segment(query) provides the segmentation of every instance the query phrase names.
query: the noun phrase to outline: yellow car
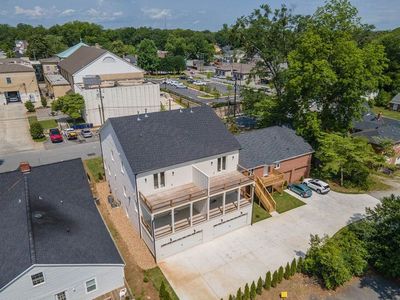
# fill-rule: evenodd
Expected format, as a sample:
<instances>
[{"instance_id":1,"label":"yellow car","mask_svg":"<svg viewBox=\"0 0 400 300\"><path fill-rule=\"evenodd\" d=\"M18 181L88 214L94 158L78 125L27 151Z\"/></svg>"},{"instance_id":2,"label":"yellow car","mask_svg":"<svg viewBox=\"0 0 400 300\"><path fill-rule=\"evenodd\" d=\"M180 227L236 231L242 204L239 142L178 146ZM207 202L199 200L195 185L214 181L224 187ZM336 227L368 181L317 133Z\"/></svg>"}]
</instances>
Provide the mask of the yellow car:
<instances>
[{"instance_id":1,"label":"yellow car","mask_svg":"<svg viewBox=\"0 0 400 300\"><path fill-rule=\"evenodd\" d=\"M78 134L76 132L73 128L69 128L65 130L65 135L68 140L74 140L78 138Z\"/></svg>"}]
</instances>

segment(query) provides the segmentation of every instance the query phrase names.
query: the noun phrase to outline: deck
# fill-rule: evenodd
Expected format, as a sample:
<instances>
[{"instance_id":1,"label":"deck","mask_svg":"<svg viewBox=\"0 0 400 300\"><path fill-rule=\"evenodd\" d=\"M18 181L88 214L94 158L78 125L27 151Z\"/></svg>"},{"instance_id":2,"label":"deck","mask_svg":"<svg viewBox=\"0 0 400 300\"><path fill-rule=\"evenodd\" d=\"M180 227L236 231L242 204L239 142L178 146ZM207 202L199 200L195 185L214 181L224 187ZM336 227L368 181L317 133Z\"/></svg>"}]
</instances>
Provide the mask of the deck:
<instances>
[{"instance_id":1,"label":"deck","mask_svg":"<svg viewBox=\"0 0 400 300\"><path fill-rule=\"evenodd\" d=\"M224 173L223 174L215 176L210 178L210 195L216 194L232 188L234 188L243 185L250 184L254 181L253 180L250 176L247 176L238 171L234 171L230 172Z\"/></svg>"}]
</instances>

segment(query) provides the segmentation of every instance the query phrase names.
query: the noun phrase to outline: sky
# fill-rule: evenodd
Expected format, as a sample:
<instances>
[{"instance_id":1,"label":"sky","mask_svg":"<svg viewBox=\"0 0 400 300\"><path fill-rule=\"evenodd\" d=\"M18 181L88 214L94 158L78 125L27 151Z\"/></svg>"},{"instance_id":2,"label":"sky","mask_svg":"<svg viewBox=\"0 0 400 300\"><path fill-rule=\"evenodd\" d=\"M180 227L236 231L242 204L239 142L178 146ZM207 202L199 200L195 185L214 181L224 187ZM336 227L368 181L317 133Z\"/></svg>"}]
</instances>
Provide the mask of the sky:
<instances>
[{"instance_id":1,"label":"sky","mask_svg":"<svg viewBox=\"0 0 400 300\"><path fill-rule=\"evenodd\" d=\"M56 24L62 24L69 21L76 20L95 22L102 25L106 28L114 28L131 26L135 27L146 26L162 28L186 28L198 30L219 30L224 23L232 25L238 17L248 14L263 3L267 3L272 7L277 9L283 2L297 14L312 14L318 6L323 5L324 0L266 0L262 1L256 0L157 0L31 0L0 0L0 23L15 25L19 23L26 23L34 25L43 25L47 27ZM357 7L364 23L373 24L378 29L382 30L400 27L400 0L350 0L353 5Z\"/></svg>"}]
</instances>

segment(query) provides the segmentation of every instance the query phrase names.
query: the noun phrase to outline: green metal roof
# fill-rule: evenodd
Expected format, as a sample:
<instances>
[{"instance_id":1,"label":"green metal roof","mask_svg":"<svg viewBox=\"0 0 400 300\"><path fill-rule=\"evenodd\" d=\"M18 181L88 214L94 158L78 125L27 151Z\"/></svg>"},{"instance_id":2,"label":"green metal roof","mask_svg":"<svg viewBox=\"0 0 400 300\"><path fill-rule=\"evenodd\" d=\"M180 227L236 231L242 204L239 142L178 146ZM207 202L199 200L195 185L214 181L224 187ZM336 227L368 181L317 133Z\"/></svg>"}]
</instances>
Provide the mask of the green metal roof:
<instances>
[{"instance_id":1,"label":"green metal roof","mask_svg":"<svg viewBox=\"0 0 400 300\"><path fill-rule=\"evenodd\" d=\"M88 45L82 42L79 42L79 43L58 54L55 55L61 59L64 59L68 57L72 54L77 50L83 46L88 46Z\"/></svg>"}]
</instances>

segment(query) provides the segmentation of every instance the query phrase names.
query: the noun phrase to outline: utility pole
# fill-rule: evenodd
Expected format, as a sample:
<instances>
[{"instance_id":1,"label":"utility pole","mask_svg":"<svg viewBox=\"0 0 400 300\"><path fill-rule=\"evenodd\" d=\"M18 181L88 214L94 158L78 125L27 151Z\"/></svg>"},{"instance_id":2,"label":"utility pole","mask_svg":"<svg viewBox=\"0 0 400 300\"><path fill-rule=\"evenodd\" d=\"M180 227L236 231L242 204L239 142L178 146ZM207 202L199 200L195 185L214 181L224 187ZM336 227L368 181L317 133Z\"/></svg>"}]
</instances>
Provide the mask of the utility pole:
<instances>
[{"instance_id":1,"label":"utility pole","mask_svg":"<svg viewBox=\"0 0 400 300\"><path fill-rule=\"evenodd\" d=\"M235 80L234 91L234 117L236 117L236 108L237 92L237 76L235 76Z\"/></svg>"},{"instance_id":2,"label":"utility pole","mask_svg":"<svg viewBox=\"0 0 400 300\"><path fill-rule=\"evenodd\" d=\"M103 97L101 87L101 83L99 83L98 87L100 100L101 104L102 117L101 119L103 125L105 122L104 107L103 101Z\"/></svg>"}]
</instances>

